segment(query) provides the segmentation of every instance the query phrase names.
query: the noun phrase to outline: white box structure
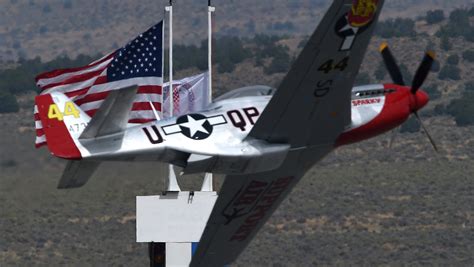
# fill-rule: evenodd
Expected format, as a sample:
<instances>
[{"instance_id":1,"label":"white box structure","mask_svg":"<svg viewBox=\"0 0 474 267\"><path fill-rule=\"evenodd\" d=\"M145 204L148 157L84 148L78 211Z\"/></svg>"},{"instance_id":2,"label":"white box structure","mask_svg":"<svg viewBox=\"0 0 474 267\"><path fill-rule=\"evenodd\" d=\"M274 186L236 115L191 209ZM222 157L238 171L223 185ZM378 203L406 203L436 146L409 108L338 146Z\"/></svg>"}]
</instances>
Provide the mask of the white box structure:
<instances>
[{"instance_id":1,"label":"white box structure","mask_svg":"<svg viewBox=\"0 0 474 267\"><path fill-rule=\"evenodd\" d=\"M182 266L188 266L206 225L208 219L218 196L216 192L207 192L199 191L195 192L166 192L166 194L153 196L136 196L136 242L159 243L166 243L166 254L165 259L167 267Z\"/></svg>"},{"instance_id":2,"label":"white box structure","mask_svg":"<svg viewBox=\"0 0 474 267\"><path fill-rule=\"evenodd\" d=\"M199 242L213 207L217 198L217 192L206 192L198 191L196 192L169 192L165 195L147 196L137 196L136 201L136 232L137 242Z\"/></svg>"}]
</instances>

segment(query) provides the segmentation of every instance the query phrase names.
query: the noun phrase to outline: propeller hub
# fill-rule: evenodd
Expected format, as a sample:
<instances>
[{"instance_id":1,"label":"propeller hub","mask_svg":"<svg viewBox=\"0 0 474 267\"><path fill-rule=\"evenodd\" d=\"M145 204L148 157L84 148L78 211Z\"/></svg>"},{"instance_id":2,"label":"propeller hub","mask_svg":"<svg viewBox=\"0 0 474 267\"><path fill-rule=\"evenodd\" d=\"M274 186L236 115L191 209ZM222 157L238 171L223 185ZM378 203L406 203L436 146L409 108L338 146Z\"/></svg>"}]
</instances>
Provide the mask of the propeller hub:
<instances>
[{"instance_id":1,"label":"propeller hub","mask_svg":"<svg viewBox=\"0 0 474 267\"><path fill-rule=\"evenodd\" d=\"M414 94L412 95L410 103L412 111L417 111L423 108L429 101L429 97L427 93L421 90L419 90Z\"/></svg>"}]
</instances>

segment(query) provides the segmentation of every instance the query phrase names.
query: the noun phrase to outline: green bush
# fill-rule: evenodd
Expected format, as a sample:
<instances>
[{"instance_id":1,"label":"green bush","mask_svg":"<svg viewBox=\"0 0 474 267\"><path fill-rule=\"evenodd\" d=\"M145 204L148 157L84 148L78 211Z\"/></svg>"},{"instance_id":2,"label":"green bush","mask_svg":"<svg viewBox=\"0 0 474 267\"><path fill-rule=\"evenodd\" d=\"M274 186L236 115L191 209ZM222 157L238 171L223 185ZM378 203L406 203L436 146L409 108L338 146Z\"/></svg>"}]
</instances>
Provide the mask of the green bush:
<instances>
[{"instance_id":1,"label":"green bush","mask_svg":"<svg viewBox=\"0 0 474 267\"><path fill-rule=\"evenodd\" d=\"M414 133L419 131L420 129L420 125L418 121L415 116L411 116L406 122L402 124L400 131L402 133L406 133L406 132L410 133Z\"/></svg>"},{"instance_id":2,"label":"green bush","mask_svg":"<svg viewBox=\"0 0 474 267\"><path fill-rule=\"evenodd\" d=\"M19 111L19 106L17 100L15 96L7 92L0 92L0 113L14 113Z\"/></svg>"},{"instance_id":3,"label":"green bush","mask_svg":"<svg viewBox=\"0 0 474 267\"><path fill-rule=\"evenodd\" d=\"M235 64L231 62L232 61L228 58L225 58L220 61L217 69L219 73L228 73L234 71L235 67Z\"/></svg>"},{"instance_id":4,"label":"green bush","mask_svg":"<svg viewBox=\"0 0 474 267\"><path fill-rule=\"evenodd\" d=\"M425 18L427 23L430 24L435 24L440 22L444 20L445 18L443 10L441 10L437 9L439 10L434 10L428 11Z\"/></svg>"},{"instance_id":5,"label":"green bush","mask_svg":"<svg viewBox=\"0 0 474 267\"><path fill-rule=\"evenodd\" d=\"M441 67L439 61L437 60L435 60L432 65L431 70L431 72L439 72Z\"/></svg>"},{"instance_id":6,"label":"green bush","mask_svg":"<svg viewBox=\"0 0 474 267\"><path fill-rule=\"evenodd\" d=\"M215 49L214 56L215 54L215 60L219 65L219 72L227 72L234 69L235 65L250 57L251 53L249 49L245 48L241 39L237 37L221 37L216 40Z\"/></svg>"},{"instance_id":7,"label":"green bush","mask_svg":"<svg viewBox=\"0 0 474 267\"><path fill-rule=\"evenodd\" d=\"M442 104L437 104L434 109L434 114L437 115L444 115L446 113L445 106Z\"/></svg>"},{"instance_id":8,"label":"green bush","mask_svg":"<svg viewBox=\"0 0 474 267\"><path fill-rule=\"evenodd\" d=\"M438 88L438 85L436 84L430 84L423 88L425 91L429 96L431 100L435 100L441 97L441 93Z\"/></svg>"},{"instance_id":9,"label":"green bush","mask_svg":"<svg viewBox=\"0 0 474 267\"><path fill-rule=\"evenodd\" d=\"M438 75L438 78L442 80L459 80L461 79L460 74L460 70L457 66L451 65L445 65L440 71Z\"/></svg>"},{"instance_id":10,"label":"green bush","mask_svg":"<svg viewBox=\"0 0 474 267\"><path fill-rule=\"evenodd\" d=\"M450 41L448 36L442 36L441 39L440 44L440 48L444 50L444 51L448 51L452 49L452 45Z\"/></svg>"},{"instance_id":11,"label":"green bush","mask_svg":"<svg viewBox=\"0 0 474 267\"><path fill-rule=\"evenodd\" d=\"M457 125L460 126L465 126L474 125L474 92L465 92L460 99L456 99L450 102L450 103L446 108L446 112L450 115L454 117Z\"/></svg>"},{"instance_id":12,"label":"green bush","mask_svg":"<svg viewBox=\"0 0 474 267\"><path fill-rule=\"evenodd\" d=\"M201 70L206 70L208 66L207 65L207 42L202 42L200 47L193 45L175 45L174 47L173 60L173 64L174 70L178 71L189 68L196 67Z\"/></svg>"},{"instance_id":13,"label":"green bush","mask_svg":"<svg viewBox=\"0 0 474 267\"><path fill-rule=\"evenodd\" d=\"M7 159L9 160L5 160L0 163L0 166L6 168L16 167L19 164L13 159Z\"/></svg>"},{"instance_id":14,"label":"green bush","mask_svg":"<svg viewBox=\"0 0 474 267\"><path fill-rule=\"evenodd\" d=\"M456 54L452 55L450 55L447 59L447 64L454 65L458 65L459 61L459 56Z\"/></svg>"},{"instance_id":15,"label":"green bush","mask_svg":"<svg viewBox=\"0 0 474 267\"><path fill-rule=\"evenodd\" d=\"M416 36L415 25L415 21L411 19L405 18L398 18L394 19L389 19L385 21L379 22L376 27L376 34L384 38L401 37L412 37Z\"/></svg>"},{"instance_id":16,"label":"green bush","mask_svg":"<svg viewBox=\"0 0 474 267\"><path fill-rule=\"evenodd\" d=\"M474 92L474 81L469 81L465 83L465 91L472 92Z\"/></svg>"},{"instance_id":17,"label":"green bush","mask_svg":"<svg viewBox=\"0 0 474 267\"><path fill-rule=\"evenodd\" d=\"M465 51L464 51L462 55L463 59L469 62L474 62L474 50L467 50Z\"/></svg>"},{"instance_id":18,"label":"green bush","mask_svg":"<svg viewBox=\"0 0 474 267\"><path fill-rule=\"evenodd\" d=\"M276 54L274 54L273 58L269 66L264 69L265 73L267 74L282 73L287 72L290 66L291 61L290 56L288 52L289 51L288 47L285 47L281 49L278 49Z\"/></svg>"},{"instance_id":19,"label":"green bush","mask_svg":"<svg viewBox=\"0 0 474 267\"><path fill-rule=\"evenodd\" d=\"M88 64L94 60L101 57L101 55L91 56L80 55L75 59L73 60L65 56L59 57L49 62L43 63L39 57L27 60L24 59L20 59L16 68L0 71L0 91L9 92L14 95L24 93L28 91L36 91L37 89L34 78L39 74L46 71L63 68L67 68L83 66Z\"/></svg>"},{"instance_id":20,"label":"green bush","mask_svg":"<svg viewBox=\"0 0 474 267\"><path fill-rule=\"evenodd\" d=\"M470 11L466 9L457 9L453 10L450 14L448 23L440 28L438 32L437 31L437 36L442 37L463 37L469 41L474 41L474 27L470 23Z\"/></svg>"}]
</instances>

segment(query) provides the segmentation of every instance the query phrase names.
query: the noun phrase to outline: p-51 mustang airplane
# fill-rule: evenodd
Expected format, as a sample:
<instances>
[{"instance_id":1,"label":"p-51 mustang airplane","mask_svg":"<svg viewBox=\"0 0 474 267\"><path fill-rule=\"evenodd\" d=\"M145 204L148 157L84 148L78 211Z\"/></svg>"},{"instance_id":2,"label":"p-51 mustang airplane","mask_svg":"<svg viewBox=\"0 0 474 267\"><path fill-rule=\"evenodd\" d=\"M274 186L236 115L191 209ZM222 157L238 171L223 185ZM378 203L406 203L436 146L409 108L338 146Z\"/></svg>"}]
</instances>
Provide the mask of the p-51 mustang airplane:
<instances>
[{"instance_id":1,"label":"p-51 mustang airplane","mask_svg":"<svg viewBox=\"0 0 474 267\"><path fill-rule=\"evenodd\" d=\"M222 96L201 112L157 121L133 127L127 127L128 116L137 88L133 87L112 91L92 119L62 93L37 96L36 101L52 155L71 160L59 184L60 188L78 187L84 185L101 161L162 161L182 167L184 173L213 172L227 175L192 262L191 266L220 266L233 262L294 186L313 165L337 147L367 139L397 127L413 113L418 117L416 112L428 103L428 95L419 89L429 73L434 55L427 53L416 74L411 87L406 87L393 57L386 45L381 46L382 54L394 84L352 87L382 8L384 0L335 0L287 75L277 90L260 86L239 89Z\"/></svg>"}]
</instances>

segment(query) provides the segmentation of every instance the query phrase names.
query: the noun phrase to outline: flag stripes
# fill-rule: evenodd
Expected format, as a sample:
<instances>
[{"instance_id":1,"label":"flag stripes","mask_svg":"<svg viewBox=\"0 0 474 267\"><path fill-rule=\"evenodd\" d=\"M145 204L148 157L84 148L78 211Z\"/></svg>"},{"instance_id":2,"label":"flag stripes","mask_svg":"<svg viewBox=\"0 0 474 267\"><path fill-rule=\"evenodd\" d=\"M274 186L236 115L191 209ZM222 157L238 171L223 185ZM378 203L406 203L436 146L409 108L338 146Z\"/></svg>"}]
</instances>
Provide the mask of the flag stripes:
<instances>
[{"instance_id":1,"label":"flag stripes","mask_svg":"<svg viewBox=\"0 0 474 267\"><path fill-rule=\"evenodd\" d=\"M162 72L162 39L163 23L161 22L156 25L130 42L126 46L111 53L85 66L74 68L55 70L41 74L36 77L37 86L41 89L41 94L47 94L54 91L64 93L91 117L95 114L111 90L116 90L130 86L138 85L138 90L130 114L130 123L142 123L156 120L151 104L158 111L162 111L162 87L163 83ZM36 147L42 146L47 143L42 124L39 119L37 106L35 105L34 114L36 133Z\"/></svg>"}]
</instances>

